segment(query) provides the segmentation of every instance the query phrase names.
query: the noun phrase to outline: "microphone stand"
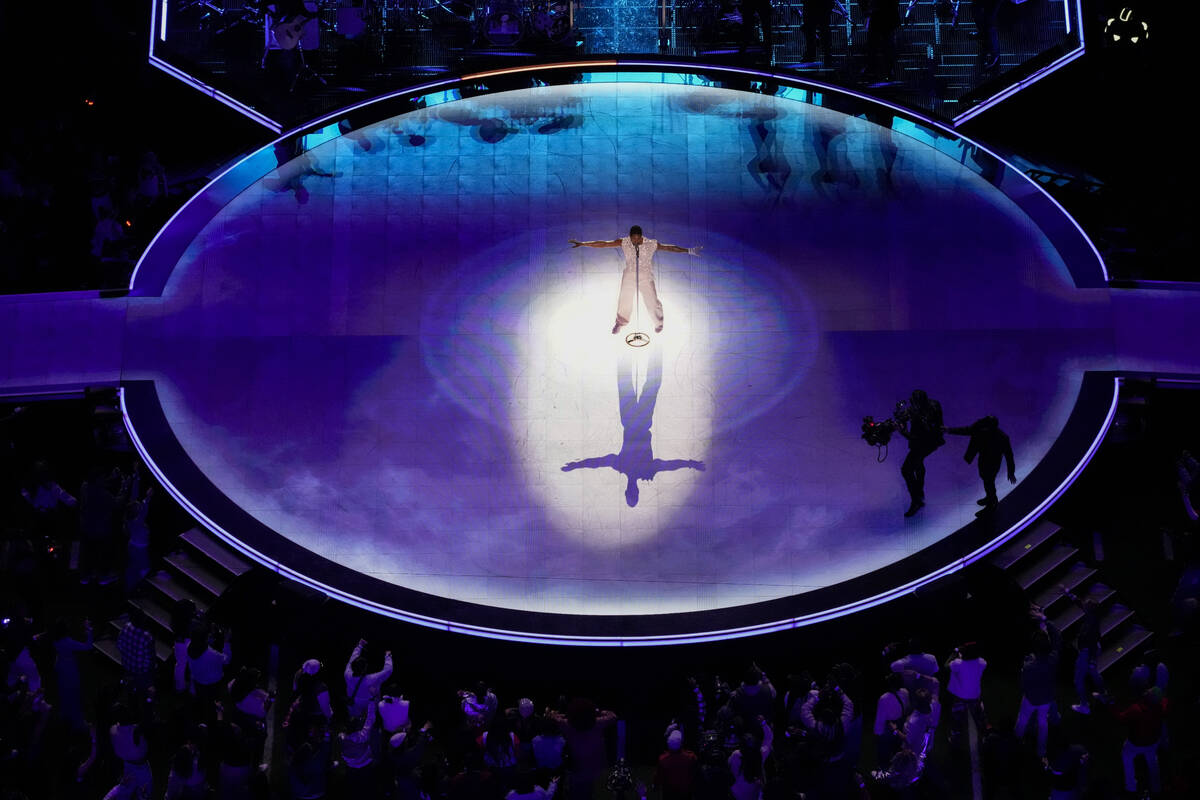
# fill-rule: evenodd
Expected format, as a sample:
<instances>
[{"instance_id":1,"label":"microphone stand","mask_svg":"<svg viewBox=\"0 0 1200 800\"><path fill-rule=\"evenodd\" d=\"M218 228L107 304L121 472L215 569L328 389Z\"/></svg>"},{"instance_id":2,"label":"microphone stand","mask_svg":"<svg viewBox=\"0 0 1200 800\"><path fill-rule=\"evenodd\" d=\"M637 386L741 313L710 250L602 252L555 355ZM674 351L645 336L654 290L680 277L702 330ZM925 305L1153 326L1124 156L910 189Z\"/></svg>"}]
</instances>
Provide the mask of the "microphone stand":
<instances>
[{"instance_id":1,"label":"microphone stand","mask_svg":"<svg viewBox=\"0 0 1200 800\"><path fill-rule=\"evenodd\" d=\"M640 245L635 244L635 296L633 300L635 307L635 331L626 336L626 344L632 347L643 347L649 344L649 336L639 330L640 326Z\"/></svg>"}]
</instances>

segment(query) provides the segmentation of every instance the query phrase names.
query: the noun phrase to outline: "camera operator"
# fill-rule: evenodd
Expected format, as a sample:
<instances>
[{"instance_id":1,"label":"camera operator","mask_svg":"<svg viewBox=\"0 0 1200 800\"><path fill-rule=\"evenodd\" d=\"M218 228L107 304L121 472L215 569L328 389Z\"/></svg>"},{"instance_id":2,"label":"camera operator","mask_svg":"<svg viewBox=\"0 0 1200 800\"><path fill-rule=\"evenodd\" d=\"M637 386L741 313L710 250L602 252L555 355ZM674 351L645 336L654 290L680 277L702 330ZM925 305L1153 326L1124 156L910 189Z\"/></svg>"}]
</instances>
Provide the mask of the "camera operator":
<instances>
[{"instance_id":1,"label":"camera operator","mask_svg":"<svg viewBox=\"0 0 1200 800\"><path fill-rule=\"evenodd\" d=\"M917 389L912 392L907 413L896 416L899 423L898 432L908 441L909 451L901 467L901 473L905 481L911 500L910 506L904 514L906 518L914 516L925 504L924 488L925 474L924 459L945 443L942 408L939 402L928 397L925 391Z\"/></svg>"}]
</instances>

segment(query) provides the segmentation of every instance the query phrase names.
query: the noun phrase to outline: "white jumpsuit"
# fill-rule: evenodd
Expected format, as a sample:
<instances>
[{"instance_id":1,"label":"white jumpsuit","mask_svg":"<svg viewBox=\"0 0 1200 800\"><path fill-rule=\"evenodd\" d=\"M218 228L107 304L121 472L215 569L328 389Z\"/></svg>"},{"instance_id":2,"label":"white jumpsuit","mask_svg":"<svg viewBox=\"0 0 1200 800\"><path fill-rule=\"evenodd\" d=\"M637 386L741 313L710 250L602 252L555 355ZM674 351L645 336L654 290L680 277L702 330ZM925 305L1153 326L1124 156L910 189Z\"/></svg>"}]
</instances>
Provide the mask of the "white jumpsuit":
<instances>
[{"instance_id":1,"label":"white jumpsuit","mask_svg":"<svg viewBox=\"0 0 1200 800\"><path fill-rule=\"evenodd\" d=\"M659 246L658 240L643 238L641 245L635 247L629 237L622 237L621 242L625 263L621 281L616 318L616 325L620 327L628 324L632 316L635 295L639 290L647 309L653 319L656 331L661 330L664 318L662 305L657 296L653 273L653 257Z\"/></svg>"}]
</instances>

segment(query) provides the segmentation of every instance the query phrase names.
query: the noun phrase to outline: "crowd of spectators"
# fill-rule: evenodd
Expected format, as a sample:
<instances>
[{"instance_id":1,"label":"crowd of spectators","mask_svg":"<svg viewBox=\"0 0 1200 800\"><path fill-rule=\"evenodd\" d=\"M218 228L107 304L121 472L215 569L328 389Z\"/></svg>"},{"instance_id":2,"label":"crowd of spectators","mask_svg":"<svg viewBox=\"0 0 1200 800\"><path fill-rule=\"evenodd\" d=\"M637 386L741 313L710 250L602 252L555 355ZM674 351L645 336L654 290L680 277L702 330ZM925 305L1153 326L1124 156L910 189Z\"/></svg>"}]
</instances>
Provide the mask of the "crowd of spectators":
<instances>
[{"instance_id":1,"label":"crowd of spectators","mask_svg":"<svg viewBox=\"0 0 1200 800\"><path fill-rule=\"evenodd\" d=\"M447 696L412 695L394 677L394 654L359 640L342 664L307 657L273 690L262 670L238 660L235 633L185 608L178 609L179 637L170 666L158 664L150 621L135 611L119 635L122 679L88 703L80 694L81 663L93 640L93 622L59 619L47 628L28 618L9 618L5 628L4 779L29 788L39 777L23 769L54 742L56 766L74 779L66 796L105 798L325 798L528 798L659 797L675 800L823 797L836 798L946 796L943 761L966 760L972 747L1013 763L1022 756L1040 763L1044 782L1035 797L1085 797L1089 759L1085 744L1060 732L1056 674L1063 638L1037 613L1019 679L1020 709L996 709L984 699L988 664L974 642L955 649L942 662L916 641L886 649L882 661L867 675L850 663L838 663L816 681L808 673L788 674L782 687L753 663L733 686L719 678L689 681L661 734L661 753L652 765L616 760L610 731L620 725L617 715L583 696L555 698L546 706L527 696L505 703L485 681ZM1089 719L1120 728L1126 734L1120 749L1126 791L1163 791L1159 755L1167 746L1167 669L1162 663L1134 668L1122 703L1100 693L1089 698ZM1027 738L1029 722L1036 719L1036 734Z\"/></svg>"},{"instance_id":2,"label":"crowd of spectators","mask_svg":"<svg viewBox=\"0 0 1200 800\"><path fill-rule=\"evenodd\" d=\"M598 704L594 685L548 686L536 682L474 680L456 691L445 690L448 676L489 675L489 662L451 663L435 653L402 647L404 628L390 628L391 647L311 629L309 639L253 623L263 609L252 604L204 613L187 599L171 606L169 626L123 604L150 570L156 548L153 483L113 430L108 405L97 400L87 407L94 448L67 471L10 436L4 440L3 624L0 665L6 684L0 727L0 783L12 798L355 798L522 800L559 798L903 798L967 796L973 772L991 796L1072 798L1186 794L1184 754L1176 748L1196 698L1169 699L1168 667L1156 657L1099 674L1100 635L1096 608L1063 588L1064 602L1079 602L1083 618L1064 634L1040 608L1007 607L1018 633L1007 637L982 628L955 647L934 620L909 628L941 639L933 650L916 638L841 660L818 650L774 655L767 671L743 655L734 680L722 679L710 663L644 675L665 665L633 659L625 685ZM92 647L105 634L114 639L121 667L113 670ZM118 601L110 617L89 606L103 591ZM626 696L643 682L657 700L640 707ZM0 412L0 433L27 410ZM523 659L552 659L557 656L530 646ZM118 612L127 615L117 632L107 620ZM74 606L53 594L77 594ZM73 563L49 562L75 552Z\"/></svg>"}]
</instances>

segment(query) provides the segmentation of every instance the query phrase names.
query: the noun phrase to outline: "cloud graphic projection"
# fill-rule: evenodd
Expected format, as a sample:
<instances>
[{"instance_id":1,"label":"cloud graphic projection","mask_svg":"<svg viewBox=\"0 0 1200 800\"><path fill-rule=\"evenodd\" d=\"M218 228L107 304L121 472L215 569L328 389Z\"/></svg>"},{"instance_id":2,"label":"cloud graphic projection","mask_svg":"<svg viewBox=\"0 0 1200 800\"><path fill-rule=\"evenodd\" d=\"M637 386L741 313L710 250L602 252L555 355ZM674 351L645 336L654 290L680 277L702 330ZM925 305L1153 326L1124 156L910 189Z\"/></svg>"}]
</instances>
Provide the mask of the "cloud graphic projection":
<instances>
[{"instance_id":1,"label":"cloud graphic projection","mask_svg":"<svg viewBox=\"0 0 1200 800\"><path fill-rule=\"evenodd\" d=\"M898 452L882 465L857 436L863 414L884 415L914 388L923 388L944 405L948 425L995 413L1012 437L1022 477L1043 457L1065 423L1085 369L1108 369L1130 348L1115 342L1109 293L1077 290L1047 237L1016 204L955 155L837 110L722 89L621 83L542 88L463 100L395 117L319 145L255 183L221 209L181 257L161 298L130 301L125 377L157 380L171 426L190 456L219 489L260 521L318 555L389 582L441 597L537 612L629 615L709 610L787 596L861 575L935 543L973 518L979 482L954 440L928 460L928 508L907 524ZM614 250L570 249L567 239L616 239L635 223L664 243L706 246L700 258L660 252L654 265L667 328L636 354L610 333L621 267Z\"/></svg>"}]
</instances>

